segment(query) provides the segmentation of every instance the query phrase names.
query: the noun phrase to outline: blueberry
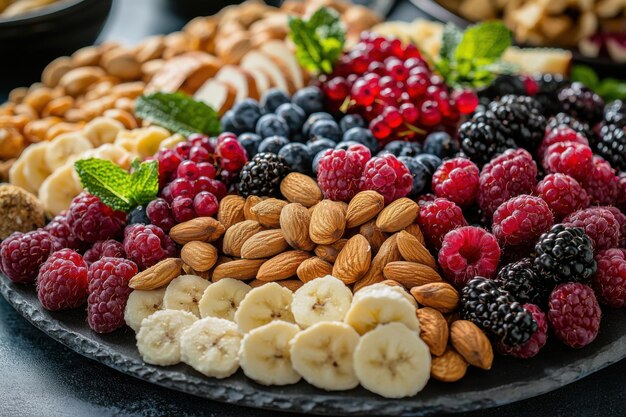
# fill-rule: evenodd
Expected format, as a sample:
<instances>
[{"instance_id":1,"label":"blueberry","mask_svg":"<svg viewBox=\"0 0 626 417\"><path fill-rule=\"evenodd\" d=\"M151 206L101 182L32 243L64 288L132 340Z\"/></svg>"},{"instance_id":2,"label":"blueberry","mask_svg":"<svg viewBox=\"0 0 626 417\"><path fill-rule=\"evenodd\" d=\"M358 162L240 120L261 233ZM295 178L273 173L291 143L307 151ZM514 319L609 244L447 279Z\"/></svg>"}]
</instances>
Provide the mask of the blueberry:
<instances>
[{"instance_id":1,"label":"blueberry","mask_svg":"<svg viewBox=\"0 0 626 417\"><path fill-rule=\"evenodd\" d=\"M277 108L275 112L278 116L282 117L287 123L292 133L300 132L304 123L306 119L306 115L304 111L301 107L295 104L289 103L284 103Z\"/></svg>"},{"instance_id":2,"label":"blueberry","mask_svg":"<svg viewBox=\"0 0 626 417\"><path fill-rule=\"evenodd\" d=\"M289 144L289 140L283 136L271 136L262 140L258 146L257 153L263 153L267 152L277 154L283 146Z\"/></svg>"},{"instance_id":3,"label":"blueberry","mask_svg":"<svg viewBox=\"0 0 626 417\"><path fill-rule=\"evenodd\" d=\"M407 142L399 140L395 140L390 142L383 148L396 156L415 156L421 153L422 151L420 144L416 142Z\"/></svg>"},{"instance_id":4,"label":"blueberry","mask_svg":"<svg viewBox=\"0 0 626 417\"><path fill-rule=\"evenodd\" d=\"M239 131L254 131L257 122L261 115L261 110L257 101L249 98L247 98L236 104L232 109L233 113L232 120L233 125L238 128Z\"/></svg>"},{"instance_id":5,"label":"blueberry","mask_svg":"<svg viewBox=\"0 0 626 417\"><path fill-rule=\"evenodd\" d=\"M232 110L228 110L222 117L221 122L222 130L224 131L236 133L240 133L241 132L233 123L233 116L234 114Z\"/></svg>"},{"instance_id":6,"label":"blueberry","mask_svg":"<svg viewBox=\"0 0 626 417\"><path fill-rule=\"evenodd\" d=\"M355 141L341 141L343 142L339 142L335 147L335 149L340 149L347 150L350 146L354 145L358 145L361 144Z\"/></svg>"},{"instance_id":7,"label":"blueberry","mask_svg":"<svg viewBox=\"0 0 626 417\"><path fill-rule=\"evenodd\" d=\"M291 142L306 143L308 138L301 133L300 132L293 134L294 133L291 134L290 139Z\"/></svg>"},{"instance_id":8,"label":"blueberry","mask_svg":"<svg viewBox=\"0 0 626 417\"><path fill-rule=\"evenodd\" d=\"M427 187L432 178L432 174L430 174L428 168L424 164L413 157L405 156L397 157L409 170L413 178L413 184L411 192L408 194L411 196L416 196L424 191Z\"/></svg>"},{"instance_id":9,"label":"blueberry","mask_svg":"<svg viewBox=\"0 0 626 417\"><path fill-rule=\"evenodd\" d=\"M440 158L444 158L451 157L459 151L459 143L446 132L433 132L427 136L424 145L424 152L427 153L432 154Z\"/></svg>"},{"instance_id":10,"label":"blueberry","mask_svg":"<svg viewBox=\"0 0 626 417\"><path fill-rule=\"evenodd\" d=\"M283 91L276 88L273 88L266 91L263 95L260 103L264 113L274 113L277 108L282 104L290 102L289 98Z\"/></svg>"},{"instance_id":11,"label":"blueberry","mask_svg":"<svg viewBox=\"0 0 626 417\"><path fill-rule=\"evenodd\" d=\"M289 137L289 129L288 125L285 120L278 116L274 114L264 114L258 121L256 125L256 133L263 138L266 138L272 136L278 136Z\"/></svg>"},{"instance_id":12,"label":"blueberry","mask_svg":"<svg viewBox=\"0 0 626 417\"><path fill-rule=\"evenodd\" d=\"M436 156L431 154L421 154L417 156L416 155L415 159L425 165L430 175L434 174L437 168L442 164L442 160Z\"/></svg>"},{"instance_id":13,"label":"blueberry","mask_svg":"<svg viewBox=\"0 0 626 417\"><path fill-rule=\"evenodd\" d=\"M378 150L379 146L378 141L374 137L370 130L362 127L353 127L344 132L342 139L344 141L352 141L360 143L364 145L369 148L372 153L374 153Z\"/></svg>"},{"instance_id":14,"label":"blueberry","mask_svg":"<svg viewBox=\"0 0 626 417\"><path fill-rule=\"evenodd\" d=\"M305 122L302 128L302 133L307 137L309 136L309 132L311 127L316 121L321 120L334 120L333 116L328 113L324 112L317 112L310 115Z\"/></svg>"},{"instance_id":15,"label":"blueberry","mask_svg":"<svg viewBox=\"0 0 626 417\"><path fill-rule=\"evenodd\" d=\"M301 89L294 93L292 98L292 102L296 104L302 108L308 116L309 115L315 112L319 112L323 110L323 96L322 92L318 87L314 86L310 86Z\"/></svg>"},{"instance_id":16,"label":"blueberry","mask_svg":"<svg viewBox=\"0 0 626 417\"><path fill-rule=\"evenodd\" d=\"M340 129L337 123L333 120L319 120L314 122L309 131L309 138L312 139L316 137L323 137L339 142L342 137Z\"/></svg>"},{"instance_id":17,"label":"blueberry","mask_svg":"<svg viewBox=\"0 0 626 417\"><path fill-rule=\"evenodd\" d=\"M306 142L312 155L315 155L321 151L334 148L336 144L335 142L329 139L325 138L318 138L317 140Z\"/></svg>"},{"instance_id":18,"label":"blueberry","mask_svg":"<svg viewBox=\"0 0 626 417\"><path fill-rule=\"evenodd\" d=\"M299 143L289 143L281 148L278 155L284 158L287 164L291 170L305 174L311 172L311 154L309 149L305 144Z\"/></svg>"},{"instance_id":19,"label":"blueberry","mask_svg":"<svg viewBox=\"0 0 626 417\"><path fill-rule=\"evenodd\" d=\"M245 148L249 158L251 158L258 153L258 147L262 140L260 136L254 133L248 132L249 133L244 133L238 136L238 140L243 147Z\"/></svg>"},{"instance_id":20,"label":"blueberry","mask_svg":"<svg viewBox=\"0 0 626 417\"><path fill-rule=\"evenodd\" d=\"M355 114L348 114L341 119L339 124L342 132L346 132L352 128L357 127L361 127L361 128L365 127L365 122L362 116Z\"/></svg>"},{"instance_id":21,"label":"blueberry","mask_svg":"<svg viewBox=\"0 0 626 417\"><path fill-rule=\"evenodd\" d=\"M314 175L317 175L318 169L318 165L320 160L324 155L327 150L322 150L316 154L312 161L312 170Z\"/></svg>"},{"instance_id":22,"label":"blueberry","mask_svg":"<svg viewBox=\"0 0 626 417\"><path fill-rule=\"evenodd\" d=\"M145 224L147 225L151 223L147 215L146 210L144 206L136 206L128 215L128 224Z\"/></svg>"}]
</instances>

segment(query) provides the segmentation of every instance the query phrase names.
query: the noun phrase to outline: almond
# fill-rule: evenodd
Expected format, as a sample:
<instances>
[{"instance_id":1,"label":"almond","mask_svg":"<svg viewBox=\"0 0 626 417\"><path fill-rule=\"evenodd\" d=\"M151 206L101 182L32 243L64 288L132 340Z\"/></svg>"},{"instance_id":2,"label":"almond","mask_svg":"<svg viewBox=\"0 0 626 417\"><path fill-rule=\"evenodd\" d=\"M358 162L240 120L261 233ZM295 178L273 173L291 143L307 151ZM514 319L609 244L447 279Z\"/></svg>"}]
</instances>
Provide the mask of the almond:
<instances>
[{"instance_id":1,"label":"almond","mask_svg":"<svg viewBox=\"0 0 626 417\"><path fill-rule=\"evenodd\" d=\"M264 199L258 196L252 195L247 197L244 206L244 216L246 220L253 220L258 221L258 217L257 216L252 210L253 207Z\"/></svg>"},{"instance_id":2,"label":"almond","mask_svg":"<svg viewBox=\"0 0 626 417\"><path fill-rule=\"evenodd\" d=\"M288 251L275 256L263 263L257 274L256 278L263 281L276 281L289 278L295 276L297 269L303 261L313 256L309 252L293 250L294 251Z\"/></svg>"},{"instance_id":3,"label":"almond","mask_svg":"<svg viewBox=\"0 0 626 417\"><path fill-rule=\"evenodd\" d=\"M398 248L401 254L402 258L408 261L428 266L434 270L437 270L437 264L434 258L422 243L413 235L406 231L401 231L398 235Z\"/></svg>"},{"instance_id":4,"label":"almond","mask_svg":"<svg viewBox=\"0 0 626 417\"><path fill-rule=\"evenodd\" d=\"M351 228L359 226L374 218L384 208L384 197L376 191L370 190L366 191L361 191L354 196L348 205L346 218L347 228Z\"/></svg>"},{"instance_id":5,"label":"almond","mask_svg":"<svg viewBox=\"0 0 626 417\"><path fill-rule=\"evenodd\" d=\"M205 241L212 242L218 239L224 233L225 229L223 225L215 219L210 217L199 217L176 225L170 230L169 235L175 242L183 245L191 241Z\"/></svg>"},{"instance_id":6,"label":"almond","mask_svg":"<svg viewBox=\"0 0 626 417\"><path fill-rule=\"evenodd\" d=\"M223 242L222 249L225 254L237 257L241 257L241 249L243 245L248 239L262 230L264 229L256 220L246 220L232 226L225 232Z\"/></svg>"},{"instance_id":7,"label":"almond","mask_svg":"<svg viewBox=\"0 0 626 417\"><path fill-rule=\"evenodd\" d=\"M397 236L395 233L385 241L381 246L377 254L372 260L369 271L360 280L356 282L353 289L355 292L359 289L364 287L384 280L383 272L384 268L388 263L398 261L401 259L397 246Z\"/></svg>"},{"instance_id":8,"label":"almond","mask_svg":"<svg viewBox=\"0 0 626 417\"><path fill-rule=\"evenodd\" d=\"M431 363L431 376L435 379L444 382L454 382L460 380L465 376L468 366L468 364L462 356L451 347L448 347L442 355L433 357Z\"/></svg>"},{"instance_id":9,"label":"almond","mask_svg":"<svg viewBox=\"0 0 626 417\"><path fill-rule=\"evenodd\" d=\"M321 201L323 197L320 189L316 181L312 178L310 176L294 172L289 174L281 181L280 188L281 193L290 203L298 203L306 207L310 207Z\"/></svg>"},{"instance_id":10,"label":"almond","mask_svg":"<svg viewBox=\"0 0 626 417\"><path fill-rule=\"evenodd\" d=\"M310 251L315 247L315 243L309 238L309 231L311 216L306 207L298 203L287 204L282 210L279 221L285 239L289 245L296 249Z\"/></svg>"},{"instance_id":11,"label":"almond","mask_svg":"<svg viewBox=\"0 0 626 417\"><path fill-rule=\"evenodd\" d=\"M241 257L247 259L253 259L268 258L278 254L286 250L289 246L284 238L283 233L280 229L272 229L270 230L261 231L252 236L245 242L241 248Z\"/></svg>"},{"instance_id":12,"label":"almond","mask_svg":"<svg viewBox=\"0 0 626 417\"><path fill-rule=\"evenodd\" d=\"M197 241L192 241L184 245L181 251L181 257L184 262L196 271L203 272L210 270L216 263L218 255L217 249L209 243Z\"/></svg>"},{"instance_id":13,"label":"almond","mask_svg":"<svg viewBox=\"0 0 626 417\"><path fill-rule=\"evenodd\" d=\"M359 233L365 237L368 241L372 249L372 253L377 253L383 242L387 239L389 235L381 231L376 225L375 219L368 222L360 226Z\"/></svg>"},{"instance_id":14,"label":"almond","mask_svg":"<svg viewBox=\"0 0 626 417\"><path fill-rule=\"evenodd\" d=\"M230 278L242 280L254 279L262 264L266 261L265 259L255 260L240 259L220 264L213 269L212 280L214 282L224 278Z\"/></svg>"},{"instance_id":15,"label":"almond","mask_svg":"<svg viewBox=\"0 0 626 417\"><path fill-rule=\"evenodd\" d=\"M295 291L303 285L303 281L292 279L276 281L276 283L291 290L291 291ZM259 287L268 283L267 281L263 281L256 279L247 284L254 288Z\"/></svg>"},{"instance_id":16,"label":"almond","mask_svg":"<svg viewBox=\"0 0 626 417\"><path fill-rule=\"evenodd\" d=\"M434 270L430 267L413 262L401 261L394 262L390 262L384 267L383 274L386 279L391 279L399 282L407 288L411 288L422 285L434 282L441 282L442 280L441 276Z\"/></svg>"},{"instance_id":17,"label":"almond","mask_svg":"<svg viewBox=\"0 0 626 417\"><path fill-rule=\"evenodd\" d=\"M270 228L280 228L280 223L279 221L282 208L287 205L286 201L273 198L270 198L259 202L250 209L257 216L258 221L262 226Z\"/></svg>"},{"instance_id":18,"label":"almond","mask_svg":"<svg viewBox=\"0 0 626 417\"><path fill-rule=\"evenodd\" d=\"M195 270L187 264L183 264L183 267L182 267L184 274L189 275L195 275L200 277L206 280L211 280L211 276L212 274L210 270L208 271L199 271Z\"/></svg>"},{"instance_id":19,"label":"almond","mask_svg":"<svg viewBox=\"0 0 626 417\"><path fill-rule=\"evenodd\" d=\"M331 200L323 200L316 205L312 215L309 230L309 234L312 241L321 245L328 245L334 243L342 237L345 229L346 219L345 221L346 211L343 206L338 203Z\"/></svg>"},{"instance_id":20,"label":"almond","mask_svg":"<svg viewBox=\"0 0 626 417\"><path fill-rule=\"evenodd\" d=\"M475 366L486 370L490 369L493 361L493 351L491 343L483 331L473 323L467 320L457 320L452 323L450 327L450 339L453 346L463 357L468 363Z\"/></svg>"},{"instance_id":21,"label":"almond","mask_svg":"<svg viewBox=\"0 0 626 417\"><path fill-rule=\"evenodd\" d=\"M296 274L301 281L305 283L317 278L332 274L333 266L329 263L323 260L318 257L311 257L300 264L296 271Z\"/></svg>"},{"instance_id":22,"label":"almond","mask_svg":"<svg viewBox=\"0 0 626 417\"><path fill-rule=\"evenodd\" d=\"M217 216L218 221L223 224L226 230L227 230L233 225L245 220L244 210L245 200L243 197L235 195L228 195L221 200L219 204L219 208Z\"/></svg>"},{"instance_id":23,"label":"almond","mask_svg":"<svg viewBox=\"0 0 626 417\"><path fill-rule=\"evenodd\" d=\"M403 285L396 281L387 279L380 282L380 283L388 286L392 286L399 287L406 291L405 287Z\"/></svg>"},{"instance_id":24,"label":"almond","mask_svg":"<svg viewBox=\"0 0 626 417\"><path fill-rule=\"evenodd\" d=\"M371 261L371 248L367 240L362 235L358 234L349 239L344 247L338 255L333 268L332 275L347 284L353 283L359 280L369 269Z\"/></svg>"},{"instance_id":25,"label":"almond","mask_svg":"<svg viewBox=\"0 0 626 417\"><path fill-rule=\"evenodd\" d=\"M436 282L411 288L410 292L418 302L421 305L433 308L443 313L448 313L457 309L459 305L460 299L457 290L448 283L440 282Z\"/></svg>"},{"instance_id":26,"label":"almond","mask_svg":"<svg viewBox=\"0 0 626 417\"><path fill-rule=\"evenodd\" d=\"M407 232L415 237L421 244L425 246L426 244L425 239L420 227L417 223L412 223L404 229Z\"/></svg>"},{"instance_id":27,"label":"almond","mask_svg":"<svg viewBox=\"0 0 626 417\"><path fill-rule=\"evenodd\" d=\"M419 206L413 201L408 198L401 198L391 203L381 211L376 221L376 225L384 232L395 232L403 229L413 223L419 212Z\"/></svg>"},{"instance_id":28,"label":"almond","mask_svg":"<svg viewBox=\"0 0 626 417\"><path fill-rule=\"evenodd\" d=\"M316 255L325 261L330 263L334 263L339 253L343 248L347 242L347 239L341 239L336 242L330 245L318 245L314 251Z\"/></svg>"},{"instance_id":29,"label":"almond","mask_svg":"<svg viewBox=\"0 0 626 417\"><path fill-rule=\"evenodd\" d=\"M181 275L183 260L176 258L168 258L139 273L132 278L129 283L129 287L138 290L151 290L163 287L170 283L174 279Z\"/></svg>"},{"instance_id":30,"label":"almond","mask_svg":"<svg viewBox=\"0 0 626 417\"><path fill-rule=\"evenodd\" d=\"M440 312L430 307L424 307L417 310L417 315L420 325L420 337L428 346L432 355L438 356L443 354L448 343L449 331L447 321Z\"/></svg>"}]
</instances>

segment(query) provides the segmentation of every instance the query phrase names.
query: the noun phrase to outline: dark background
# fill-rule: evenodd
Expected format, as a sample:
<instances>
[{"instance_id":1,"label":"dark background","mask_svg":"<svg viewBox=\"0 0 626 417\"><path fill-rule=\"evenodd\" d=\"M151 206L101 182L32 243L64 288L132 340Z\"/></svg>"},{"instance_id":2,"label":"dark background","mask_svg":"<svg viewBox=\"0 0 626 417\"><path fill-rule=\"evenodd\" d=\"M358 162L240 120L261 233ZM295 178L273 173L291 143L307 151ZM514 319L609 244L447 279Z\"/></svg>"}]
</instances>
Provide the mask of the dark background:
<instances>
[{"instance_id":1,"label":"dark background","mask_svg":"<svg viewBox=\"0 0 626 417\"><path fill-rule=\"evenodd\" d=\"M198 415L226 417L276 417L278 412L254 410L212 402L158 387L124 375L83 357L49 338L20 317L0 296L0 416L89 416L94 415L117 416L187 416ZM463 417L565 416L580 417L584 416L615 417L626 415L626 360L577 382L540 397L489 410L459 415ZM99 40L113 40L132 44L151 34L166 33L180 29L186 20L170 14L164 0L116 0L108 22ZM400 0L391 13L391 18L410 21L420 13L406 0ZM1 100L9 91L0 91ZM10 64L19 68L19 62Z\"/></svg>"}]
</instances>

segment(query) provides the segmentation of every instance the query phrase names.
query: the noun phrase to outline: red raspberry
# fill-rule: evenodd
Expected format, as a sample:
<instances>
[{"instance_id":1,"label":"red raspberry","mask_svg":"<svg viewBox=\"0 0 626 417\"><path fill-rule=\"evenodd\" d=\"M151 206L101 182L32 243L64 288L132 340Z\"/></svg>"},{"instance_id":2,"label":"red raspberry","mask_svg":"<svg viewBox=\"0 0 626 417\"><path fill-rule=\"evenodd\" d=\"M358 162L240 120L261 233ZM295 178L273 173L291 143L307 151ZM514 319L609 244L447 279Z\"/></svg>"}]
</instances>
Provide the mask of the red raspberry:
<instances>
[{"instance_id":1,"label":"red raspberry","mask_svg":"<svg viewBox=\"0 0 626 417\"><path fill-rule=\"evenodd\" d=\"M599 299L602 303L614 308L621 308L626 306L626 249L610 249L599 252L595 257L597 264L597 271L592 277L592 285Z\"/></svg>"},{"instance_id":2,"label":"red raspberry","mask_svg":"<svg viewBox=\"0 0 626 417\"><path fill-rule=\"evenodd\" d=\"M561 142L574 142L589 146L589 142L585 136L577 132L568 126L564 125L561 125L547 132L537 151L537 155L540 161L545 155L547 149L553 144Z\"/></svg>"},{"instance_id":3,"label":"red raspberry","mask_svg":"<svg viewBox=\"0 0 626 417\"><path fill-rule=\"evenodd\" d=\"M169 257L173 257L176 253L176 247L172 239L163 232L159 227L152 225L135 224L127 227L124 233L125 235L123 245L127 256L141 269L146 269L164 259Z\"/></svg>"},{"instance_id":4,"label":"red raspberry","mask_svg":"<svg viewBox=\"0 0 626 417\"><path fill-rule=\"evenodd\" d=\"M433 201L421 205L418 217L418 222L421 229L424 233L431 247L438 250L441 246L442 239L448 232L459 227L469 225L463 215L461 208L454 203L446 199L438 198Z\"/></svg>"},{"instance_id":5,"label":"red raspberry","mask_svg":"<svg viewBox=\"0 0 626 417\"><path fill-rule=\"evenodd\" d=\"M386 154L370 159L366 164L360 182L360 190L373 190L378 192L385 197L385 204L388 204L398 199L407 195L411 191L413 183L413 179L411 174L407 167L392 154Z\"/></svg>"},{"instance_id":6,"label":"red raspberry","mask_svg":"<svg viewBox=\"0 0 626 417\"><path fill-rule=\"evenodd\" d=\"M89 280L88 293L88 324L96 333L110 333L124 325L124 313L128 297L132 290L128 285L131 278L138 273L137 265L130 260L111 257L105 257L89 266L88 274Z\"/></svg>"},{"instance_id":7,"label":"red raspberry","mask_svg":"<svg viewBox=\"0 0 626 417\"><path fill-rule=\"evenodd\" d=\"M598 334L601 316L601 311L594 292L589 286L580 283L570 282L559 285L552 291L549 302L548 318L556 337L568 346L574 348L581 348L592 342Z\"/></svg>"},{"instance_id":8,"label":"red raspberry","mask_svg":"<svg viewBox=\"0 0 626 417\"><path fill-rule=\"evenodd\" d=\"M484 166L480 174L479 181L479 188L477 197L478 203L484 214L490 220L494 211L505 201L518 195L531 193L536 183L537 170L537 166L530 153L523 148L508 150L492 159L489 163Z\"/></svg>"},{"instance_id":9,"label":"red raspberry","mask_svg":"<svg viewBox=\"0 0 626 417\"><path fill-rule=\"evenodd\" d=\"M417 203L421 207L434 201L438 198L433 194L431 193L426 193L428 194L424 194L417 197Z\"/></svg>"},{"instance_id":10,"label":"red raspberry","mask_svg":"<svg viewBox=\"0 0 626 417\"><path fill-rule=\"evenodd\" d=\"M63 248L68 248L80 251L85 247L84 243L79 239L72 235L68 222L66 212L63 212L52 219L43 229L48 232L59 241Z\"/></svg>"},{"instance_id":11,"label":"red raspberry","mask_svg":"<svg viewBox=\"0 0 626 417\"><path fill-rule=\"evenodd\" d=\"M87 296L88 278L88 268L82 257L76 252L70 249L63 249L51 255L41 268L37 280L37 285L38 297L43 307L48 310L53 311L70 309L79 307L84 304Z\"/></svg>"},{"instance_id":12,"label":"red raspberry","mask_svg":"<svg viewBox=\"0 0 626 417\"><path fill-rule=\"evenodd\" d=\"M620 237L620 226L614 215L610 211L605 208L596 207L592 207L573 213L564 219L563 223L567 226L581 227L591 240L596 253L602 250L617 247Z\"/></svg>"},{"instance_id":13,"label":"red raspberry","mask_svg":"<svg viewBox=\"0 0 626 417\"><path fill-rule=\"evenodd\" d=\"M343 150L333 150L331 149L326 151L323 157L319 160L317 177L318 183L324 194L325 198L331 199L337 201L349 201L359 190L360 180L363 170L363 166L359 154L354 152L350 152Z\"/></svg>"},{"instance_id":14,"label":"red raspberry","mask_svg":"<svg viewBox=\"0 0 626 417\"><path fill-rule=\"evenodd\" d=\"M626 215L619 209L613 206L606 206L602 208L609 210L613 214L619 225L620 235L619 244L618 242L618 247L622 248L626 248Z\"/></svg>"},{"instance_id":15,"label":"red raspberry","mask_svg":"<svg viewBox=\"0 0 626 417\"><path fill-rule=\"evenodd\" d=\"M100 241L96 242L90 249L86 251L83 257L88 266L104 257L125 258L126 254L123 246L120 242L110 239L112 240Z\"/></svg>"},{"instance_id":16,"label":"red raspberry","mask_svg":"<svg viewBox=\"0 0 626 417\"><path fill-rule=\"evenodd\" d=\"M588 207L590 203L590 198L578 181L568 175L558 173L556 174L549 174L541 181L537 184L536 193L540 197L547 203L554 215L557 222L577 210Z\"/></svg>"},{"instance_id":17,"label":"red raspberry","mask_svg":"<svg viewBox=\"0 0 626 417\"><path fill-rule=\"evenodd\" d=\"M621 211L626 213L626 172L620 172L618 176L619 185L618 186L618 194L617 203Z\"/></svg>"},{"instance_id":18,"label":"red raspberry","mask_svg":"<svg viewBox=\"0 0 626 417\"><path fill-rule=\"evenodd\" d=\"M553 216L547 203L538 197L526 195L522 195L512 198L498 207L493 216L493 223L492 230L499 242L503 245L510 245L514 246L531 244L537 240L541 234L548 230L553 224Z\"/></svg>"},{"instance_id":19,"label":"red raspberry","mask_svg":"<svg viewBox=\"0 0 626 417\"><path fill-rule=\"evenodd\" d=\"M547 339L548 325L548 321L545 313L536 305L528 303L522 305L524 309L531 313L533 319L537 324L537 329L528 341L518 346L508 346L501 342L497 345L498 351L502 354L524 359L530 358L536 356L546 343Z\"/></svg>"},{"instance_id":20,"label":"red raspberry","mask_svg":"<svg viewBox=\"0 0 626 417\"><path fill-rule=\"evenodd\" d=\"M581 182L587 193L590 197L592 205L612 205L616 203L620 196L620 179L616 176L614 171L610 164L600 157L594 155L592 167Z\"/></svg>"},{"instance_id":21,"label":"red raspberry","mask_svg":"<svg viewBox=\"0 0 626 417\"><path fill-rule=\"evenodd\" d=\"M438 255L438 260L446 278L458 288L463 288L469 280L477 276L488 278L494 277L499 262L501 253L500 248L495 237L482 228L471 226L465 226L451 231L445 235L441 248Z\"/></svg>"},{"instance_id":22,"label":"red raspberry","mask_svg":"<svg viewBox=\"0 0 626 417\"><path fill-rule=\"evenodd\" d=\"M561 173L569 175L580 181L589 175L592 165L593 152L589 146L574 142L559 142L548 147L544 156L542 164L544 169L550 173Z\"/></svg>"},{"instance_id":23,"label":"red raspberry","mask_svg":"<svg viewBox=\"0 0 626 417\"><path fill-rule=\"evenodd\" d=\"M72 200L67 216L69 226L74 236L85 242L94 243L100 240L115 239L122 235L124 225L126 221L126 214L120 211L116 211L102 203L98 197L89 194L83 193Z\"/></svg>"},{"instance_id":24,"label":"red raspberry","mask_svg":"<svg viewBox=\"0 0 626 417\"><path fill-rule=\"evenodd\" d=\"M40 267L48 258L53 253L63 248L58 240L46 231L40 229L27 233L15 232L3 241L0 245L0 255L2 272L10 279L15 282L22 283L33 283L37 276Z\"/></svg>"},{"instance_id":25,"label":"red raspberry","mask_svg":"<svg viewBox=\"0 0 626 417\"><path fill-rule=\"evenodd\" d=\"M471 205L474 201L478 192L479 182L479 170L477 166L468 159L462 158L455 158L443 162L438 168L433 175L432 182L432 188L437 197L447 198L460 206L466 206Z\"/></svg>"},{"instance_id":26,"label":"red raspberry","mask_svg":"<svg viewBox=\"0 0 626 417\"><path fill-rule=\"evenodd\" d=\"M366 163L370 158L371 160L371 150L364 145L360 144L355 144L348 147L348 152L352 152L357 153L361 162L361 165L364 167Z\"/></svg>"}]
</instances>

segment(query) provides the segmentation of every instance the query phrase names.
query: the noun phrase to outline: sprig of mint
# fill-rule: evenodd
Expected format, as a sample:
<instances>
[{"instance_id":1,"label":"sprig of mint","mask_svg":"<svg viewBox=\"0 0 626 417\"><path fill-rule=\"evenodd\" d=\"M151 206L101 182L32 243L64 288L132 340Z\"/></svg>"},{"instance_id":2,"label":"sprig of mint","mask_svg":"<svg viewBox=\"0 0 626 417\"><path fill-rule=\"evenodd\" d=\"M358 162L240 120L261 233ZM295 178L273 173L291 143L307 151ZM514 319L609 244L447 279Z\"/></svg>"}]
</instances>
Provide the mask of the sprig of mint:
<instances>
[{"instance_id":1,"label":"sprig of mint","mask_svg":"<svg viewBox=\"0 0 626 417\"><path fill-rule=\"evenodd\" d=\"M323 7L319 9L307 20L295 17L289 17L290 36L296 47L296 57L301 65L306 69L315 73L331 73L334 65L342 53L345 41L345 30L341 22L339 15L335 10Z\"/></svg>"},{"instance_id":2,"label":"sprig of mint","mask_svg":"<svg viewBox=\"0 0 626 417\"><path fill-rule=\"evenodd\" d=\"M575 65L571 71L571 80L580 82L601 96L605 101L622 100L626 100L626 80L621 80L614 78L605 78L600 80L596 72L590 67L583 65Z\"/></svg>"},{"instance_id":3,"label":"sprig of mint","mask_svg":"<svg viewBox=\"0 0 626 417\"><path fill-rule=\"evenodd\" d=\"M127 212L139 205L145 205L156 197L159 185L158 178L158 161L149 161L141 163L137 160L132 163L131 174L111 161L95 158L90 158L76 161L74 165L83 186L89 193L98 197L105 204L113 209Z\"/></svg>"},{"instance_id":4,"label":"sprig of mint","mask_svg":"<svg viewBox=\"0 0 626 417\"><path fill-rule=\"evenodd\" d=\"M171 131L187 136L196 133L201 133L212 136L220 133L221 129L220 121L217 112L205 103L194 100L190 97L182 93L163 93L159 92L139 97L135 104L135 114L140 118L146 120L163 127Z\"/></svg>"}]
</instances>

